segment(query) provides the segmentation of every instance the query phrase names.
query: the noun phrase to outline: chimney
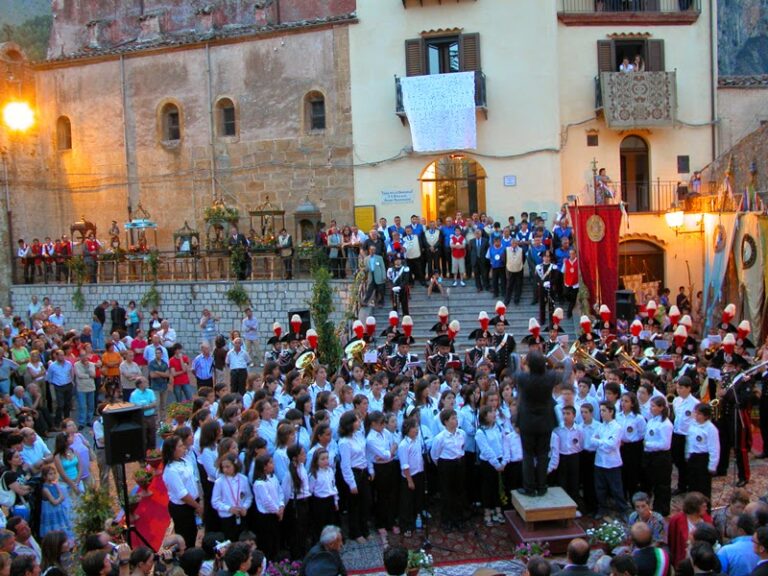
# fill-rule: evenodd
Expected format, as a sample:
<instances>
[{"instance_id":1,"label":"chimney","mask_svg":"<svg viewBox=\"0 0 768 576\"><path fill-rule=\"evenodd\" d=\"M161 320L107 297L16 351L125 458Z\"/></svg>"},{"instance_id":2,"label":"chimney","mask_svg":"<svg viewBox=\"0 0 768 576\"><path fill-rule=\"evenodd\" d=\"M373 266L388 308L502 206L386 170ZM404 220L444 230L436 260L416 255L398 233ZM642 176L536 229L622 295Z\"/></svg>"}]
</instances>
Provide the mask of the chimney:
<instances>
[{"instance_id":1,"label":"chimney","mask_svg":"<svg viewBox=\"0 0 768 576\"><path fill-rule=\"evenodd\" d=\"M275 24L277 21L276 1L272 0L256 0L254 8L254 24L257 26L267 26Z\"/></svg>"},{"instance_id":2,"label":"chimney","mask_svg":"<svg viewBox=\"0 0 768 576\"><path fill-rule=\"evenodd\" d=\"M113 29L115 22L113 19L99 19L89 21L86 25L88 33L88 39L87 48L96 50L110 47L114 43L112 37Z\"/></svg>"},{"instance_id":3,"label":"chimney","mask_svg":"<svg viewBox=\"0 0 768 576\"><path fill-rule=\"evenodd\" d=\"M163 31L162 20L164 17L164 12L150 12L139 17L139 22L141 31L137 40L141 42L149 42L159 40L162 36Z\"/></svg>"},{"instance_id":4,"label":"chimney","mask_svg":"<svg viewBox=\"0 0 768 576\"><path fill-rule=\"evenodd\" d=\"M211 4L207 4L196 11L196 31L199 33L209 33L213 31L215 27L214 8Z\"/></svg>"}]
</instances>

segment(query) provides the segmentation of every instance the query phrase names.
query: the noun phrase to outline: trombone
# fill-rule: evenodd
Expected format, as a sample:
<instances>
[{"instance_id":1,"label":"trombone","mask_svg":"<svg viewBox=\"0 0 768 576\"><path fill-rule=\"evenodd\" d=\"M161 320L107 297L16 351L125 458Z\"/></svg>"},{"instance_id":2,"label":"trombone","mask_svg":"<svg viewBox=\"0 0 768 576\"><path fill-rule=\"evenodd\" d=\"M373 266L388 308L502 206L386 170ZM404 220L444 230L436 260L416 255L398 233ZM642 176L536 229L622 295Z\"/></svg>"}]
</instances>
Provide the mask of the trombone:
<instances>
[{"instance_id":1,"label":"trombone","mask_svg":"<svg viewBox=\"0 0 768 576\"><path fill-rule=\"evenodd\" d=\"M613 354L613 358L619 361L622 366L626 366L639 376L642 376L645 372L643 368L627 353L623 347L619 347Z\"/></svg>"},{"instance_id":2,"label":"trombone","mask_svg":"<svg viewBox=\"0 0 768 576\"><path fill-rule=\"evenodd\" d=\"M569 353L575 362L579 362L585 365L588 370L598 371L602 371L605 367L603 363L592 357L579 340L576 340L570 349Z\"/></svg>"}]
</instances>

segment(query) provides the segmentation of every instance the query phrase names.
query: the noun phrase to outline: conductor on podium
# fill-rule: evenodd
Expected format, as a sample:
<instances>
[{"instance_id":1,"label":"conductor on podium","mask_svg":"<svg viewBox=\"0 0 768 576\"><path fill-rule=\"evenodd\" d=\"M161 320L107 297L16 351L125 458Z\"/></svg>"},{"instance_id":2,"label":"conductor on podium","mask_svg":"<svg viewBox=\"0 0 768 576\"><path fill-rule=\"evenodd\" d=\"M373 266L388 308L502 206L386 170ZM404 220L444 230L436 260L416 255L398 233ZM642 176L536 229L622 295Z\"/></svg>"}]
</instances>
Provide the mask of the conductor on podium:
<instances>
[{"instance_id":1,"label":"conductor on podium","mask_svg":"<svg viewBox=\"0 0 768 576\"><path fill-rule=\"evenodd\" d=\"M521 374L518 380L519 402L517 421L521 437L523 452L523 487L517 491L528 496L542 496L547 492L546 481L551 435L557 424L554 408L553 391L558 382L557 376L552 372L546 370L546 358L539 352L529 352L526 358L529 372Z\"/></svg>"}]
</instances>

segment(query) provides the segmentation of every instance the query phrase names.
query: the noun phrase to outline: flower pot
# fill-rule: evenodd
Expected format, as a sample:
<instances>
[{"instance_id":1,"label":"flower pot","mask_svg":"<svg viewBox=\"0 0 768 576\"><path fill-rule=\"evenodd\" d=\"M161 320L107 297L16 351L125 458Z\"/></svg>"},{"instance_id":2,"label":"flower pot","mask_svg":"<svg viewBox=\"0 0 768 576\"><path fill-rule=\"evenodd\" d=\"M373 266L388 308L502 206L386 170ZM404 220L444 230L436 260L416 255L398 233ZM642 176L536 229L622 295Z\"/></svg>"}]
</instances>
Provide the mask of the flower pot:
<instances>
[{"instance_id":1,"label":"flower pot","mask_svg":"<svg viewBox=\"0 0 768 576\"><path fill-rule=\"evenodd\" d=\"M147 464L149 464L152 469L157 470L162 462L162 458L161 457L158 457L154 458L147 458L146 460Z\"/></svg>"},{"instance_id":2,"label":"flower pot","mask_svg":"<svg viewBox=\"0 0 768 576\"><path fill-rule=\"evenodd\" d=\"M419 574L420 570L420 568L411 568L406 571L407 576L416 576Z\"/></svg>"}]
</instances>

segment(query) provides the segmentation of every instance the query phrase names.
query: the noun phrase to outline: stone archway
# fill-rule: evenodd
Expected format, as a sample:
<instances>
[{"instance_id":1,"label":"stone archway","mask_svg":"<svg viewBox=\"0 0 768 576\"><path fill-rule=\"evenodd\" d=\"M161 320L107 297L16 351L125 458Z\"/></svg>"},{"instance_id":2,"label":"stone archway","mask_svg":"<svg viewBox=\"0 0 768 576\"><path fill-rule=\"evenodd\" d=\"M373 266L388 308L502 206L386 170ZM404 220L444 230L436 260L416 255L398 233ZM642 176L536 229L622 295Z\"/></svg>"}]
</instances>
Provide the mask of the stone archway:
<instances>
[{"instance_id":1,"label":"stone archway","mask_svg":"<svg viewBox=\"0 0 768 576\"><path fill-rule=\"evenodd\" d=\"M427 220L434 220L438 218L452 217L459 211L466 215L486 211L486 171L477 161L462 154L452 154L435 159L427 165L419 178L421 190L423 213Z\"/></svg>"}]
</instances>

